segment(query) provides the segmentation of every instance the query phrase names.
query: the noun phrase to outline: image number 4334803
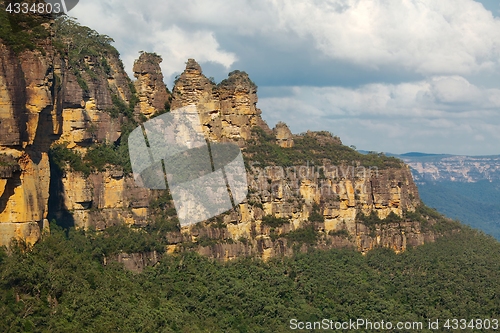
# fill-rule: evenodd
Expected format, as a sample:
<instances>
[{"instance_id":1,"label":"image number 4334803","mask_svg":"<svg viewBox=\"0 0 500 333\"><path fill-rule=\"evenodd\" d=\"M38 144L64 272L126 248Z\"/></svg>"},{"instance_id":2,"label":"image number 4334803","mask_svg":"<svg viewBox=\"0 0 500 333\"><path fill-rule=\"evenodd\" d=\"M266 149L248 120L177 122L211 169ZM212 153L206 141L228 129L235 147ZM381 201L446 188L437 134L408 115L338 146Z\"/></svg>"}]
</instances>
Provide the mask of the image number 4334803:
<instances>
[{"instance_id":1,"label":"image number 4334803","mask_svg":"<svg viewBox=\"0 0 500 333\"><path fill-rule=\"evenodd\" d=\"M5 1L5 9L7 13L14 14L47 14L60 15L67 14L71 10L78 4L79 0L46 0L35 2L26 0L24 1L17 1Z\"/></svg>"}]
</instances>

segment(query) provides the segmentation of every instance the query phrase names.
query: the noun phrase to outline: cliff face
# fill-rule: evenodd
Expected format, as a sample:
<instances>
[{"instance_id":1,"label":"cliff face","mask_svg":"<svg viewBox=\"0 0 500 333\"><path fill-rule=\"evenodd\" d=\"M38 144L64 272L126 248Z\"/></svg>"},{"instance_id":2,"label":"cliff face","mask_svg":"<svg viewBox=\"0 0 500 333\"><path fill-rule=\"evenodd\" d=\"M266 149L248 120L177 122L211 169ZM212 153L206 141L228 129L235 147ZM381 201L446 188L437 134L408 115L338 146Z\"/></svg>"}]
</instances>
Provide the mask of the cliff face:
<instances>
[{"instance_id":1,"label":"cliff face","mask_svg":"<svg viewBox=\"0 0 500 333\"><path fill-rule=\"evenodd\" d=\"M400 158L404 160L413 170L415 181L424 183L427 182L435 182L446 181L471 183L484 180L487 180L491 182L500 180L500 156L496 155L488 156L468 156L446 155L427 155L423 154L415 156L401 155Z\"/></svg>"},{"instance_id":2,"label":"cliff face","mask_svg":"<svg viewBox=\"0 0 500 333\"><path fill-rule=\"evenodd\" d=\"M402 217L406 211L414 211L419 202L418 193L408 168L365 171L356 170L358 174L342 176L342 172L331 165L322 177L315 167L282 168L275 166L264 168L252 168L248 175L250 196L247 201L239 205L238 209L223 216L219 222L211 222L186 228L178 232L171 232L167 238L173 243L169 247L170 251L182 250L189 242L200 245L197 249L200 253L222 259L229 259L243 255L258 255L265 259L277 255L289 255L298 249L306 250L310 244L321 248L340 247L353 247L362 252L381 246L393 248L396 252L404 251L407 246L416 246L434 240L435 234L422 228L420 224L409 219L386 223L375 226L364 223L357 218L360 213L367 215L374 211L382 221L392 213ZM281 220L277 223L270 221L270 216Z\"/></svg>"},{"instance_id":3,"label":"cliff face","mask_svg":"<svg viewBox=\"0 0 500 333\"><path fill-rule=\"evenodd\" d=\"M420 223L405 219L391 223L384 223L377 226L368 226L357 218L359 214L369 215L373 211L382 220L388 217L391 212L397 216L404 216L407 211L413 212L420 203L419 195L408 167L381 169L360 165L338 165L326 164L319 168L309 165L254 167L252 156L245 149L255 137L252 128L259 127L267 134L275 137L275 143L283 148L293 148L294 137L286 125L280 122L271 132L260 116L260 110L256 108L256 87L245 73L237 71L229 74L229 78L216 85L204 76L199 65L193 60L189 60L185 70L179 77L173 90L172 108L193 104L198 105L206 136L215 141L235 141L242 147L249 165L248 173L249 195L247 201L240 204L237 209L229 212L221 217L171 233L166 238L170 240L169 251L173 252L193 247L202 254L222 259L228 259L244 255L255 255L267 258L277 255L289 255L298 248L305 250L311 243L322 248L351 246L363 252L378 246L390 247L397 251L404 251L408 245L415 246L434 239L434 233L421 228ZM339 138L308 132L306 136L313 137L324 145L341 145ZM303 230L311 231L311 237L297 237ZM284 222L278 226L268 222L272 217Z\"/></svg>"},{"instance_id":4,"label":"cliff face","mask_svg":"<svg viewBox=\"0 0 500 333\"><path fill-rule=\"evenodd\" d=\"M134 64L133 70L136 80L134 83L135 90L137 91L138 103L135 109L137 115L141 114L149 118L156 113L164 110L166 111L170 109L171 95L168 90L163 81L163 75L159 65L162 60L157 54L142 53L139 58Z\"/></svg>"},{"instance_id":5,"label":"cliff face","mask_svg":"<svg viewBox=\"0 0 500 333\"><path fill-rule=\"evenodd\" d=\"M283 155L286 149L295 150L297 141L317 140L319 147L345 150L338 138L311 132L295 137L284 123L279 123L272 131L264 122L257 107L257 88L245 72L234 71L218 85L205 77L196 61L189 59L185 70L176 81L171 94L165 86L159 64L163 60L155 54L142 53L134 65L135 83L129 80L115 51L106 46L100 54L77 58L56 48L47 39L43 51L26 51L17 56L0 43L0 209L0 245L7 245L13 236L35 243L50 218L68 226L102 229L120 223L144 226L165 216L154 203L163 193L138 187L133 180L128 163L127 137L130 131L148 119L169 110L193 104L197 106L205 135L210 141L235 142L242 148L247 166L248 198L234 209L224 214L193 226L166 232L167 250L171 252L193 249L205 255L221 259L228 259L243 255L256 255L264 258L304 251L309 247L353 247L363 252L378 246L390 247L397 251L404 251L408 245L419 245L433 240L436 234L405 215L414 211L421 201L408 167L401 165L379 169L355 160L335 164L325 157L320 167L289 160L286 168L277 164L265 166L254 163L255 151L251 149L262 135L273 139L262 147ZM376 223L363 217L376 215ZM166 207L173 207L168 199Z\"/></svg>"},{"instance_id":6,"label":"cliff face","mask_svg":"<svg viewBox=\"0 0 500 333\"><path fill-rule=\"evenodd\" d=\"M188 105L193 104L197 106L206 137L214 141L231 141L243 146L251 136L251 127L258 126L263 128L267 131L270 131L267 125L260 116L261 110L256 107L257 99L257 88L245 72L235 71L229 73L228 78L217 85L204 76L198 63L193 59L189 59L185 70L176 81L173 91L172 110Z\"/></svg>"},{"instance_id":7,"label":"cliff face","mask_svg":"<svg viewBox=\"0 0 500 333\"><path fill-rule=\"evenodd\" d=\"M130 83L116 52L103 53L102 57L83 57L79 68L71 64L67 57L56 50L49 39L42 44L43 51L26 51L16 54L0 41L0 161L0 190L0 245L7 245L14 235L33 244L40 236L42 227L48 227L49 201L52 218L64 218L70 220L67 224L79 227L95 226L99 228L124 220L129 223L146 223L149 191L135 187L132 177L118 168L110 167L106 171L89 174L66 167L59 170L49 162L49 151L51 146L60 145L80 158L86 155L91 145L114 144L121 138L123 125L129 121L121 113L113 114L113 108L129 102L133 95ZM100 64L106 63L105 70Z\"/></svg>"},{"instance_id":8,"label":"cliff face","mask_svg":"<svg viewBox=\"0 0 500 333\"><path fill-rule=\"evenodd\" d=\"M135 127L134 121L143 116L151 116L159 105L164 107L169 95L158 71L161 59L149 58L144 54L138 59L134 67L137 79L134 86L126 74L116 54L111 54L105 59L109 67L107 74L97 71L100 76L97 80L90 80L88 92L84 92L73 79L74 75L70 75L71 102L67 101L62 111L62 128L60 137L54 142L84 157L96 151L98 156L118 149L127 128ZM93 227L100 229L120 223L144 225L147 223L149 202L152 196L151 191L136 186L132 176L120 165L108 165L89 174L66 165L53 173L52 192L55 198L53 202L52 217L67 220L66 224L78 227ZM106 147L110 148L101 152L95 147ZM93 167L94 159L86 163ZM85 76L84 71L80 75Z\"/></svg>"},{"instance_id":9,"label":"cliff face","mask_svg":"<svg viewBox=\"0 0 500 333\"><path fill-rule=\"evenodd\" d=\"M47 138L53 134L51 123L53 114L51 112L55 102L50 91L53 79L50 69L53 63L49 55L45 56L29 51L17 56L8 48L0 42L0 154L1 158L0 167L4 170L0 174L0 244L7 244L13 235L25 239L31 244L37 240L46 221L49 192L48 187L50 179Z\"/></svg>"}]
</instances>

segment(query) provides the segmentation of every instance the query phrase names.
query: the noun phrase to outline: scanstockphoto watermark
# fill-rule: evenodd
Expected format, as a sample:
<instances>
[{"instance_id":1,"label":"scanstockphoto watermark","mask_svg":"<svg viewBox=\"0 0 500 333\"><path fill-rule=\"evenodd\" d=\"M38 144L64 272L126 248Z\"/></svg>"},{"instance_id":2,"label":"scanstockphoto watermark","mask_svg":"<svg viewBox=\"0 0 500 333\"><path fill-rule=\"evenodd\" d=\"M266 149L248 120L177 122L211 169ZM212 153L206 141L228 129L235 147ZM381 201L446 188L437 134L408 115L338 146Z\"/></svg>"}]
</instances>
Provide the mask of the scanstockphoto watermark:
<instances>
[{"instance_id":1,"label":"scanstockphoto watermark","mask_svg":"<svg viewBox=\"0 0 500 333\"><path fill-rule=\"evenodd\" d=\"M475 331L492 330L497 331L500 327L500 322L498 318L442 318L438 318L428 319L424 321L397 321L373 320L362 318L350 319L347 321L336 321L329 319L323 319L319 321L300 321L297 319L291 319L289 322L289 329L300 331L305 330L309 331L313 330L318 331L355 331L359 330L366 331L373 331L371 330L382 331L398 332L405 331L421 331L425 328L428 331L436 331L442 329L449 331L457 331L466 330Z\"/></svg>"},{"instance_id":2,"label":"scanstockphoto watermark","mask_svg":"<svg viewBox=\"0 0 500 333\"><path fill-rule=\"evenodd\" d=\"M320 321L316 321L312 322L308 321L300 321L296 319L291 319L289 322L289 329L300 331L305 330L309 331L313 330L336 331L340 331L373 330L381 331L385 330L390 331L399 331L403 330L408 331L414 330L419 331L423 330L424 326L429 329L435 329L435 323L430 321L424 324L424 322L420 321L397 322L385 321L387 320L374 321L363 318L357 319L350 319L347 321L336 321L329 319L324 319Z\"/></svg>"},{"instance_id":3,"label":"scanstockphoto watermark","mask_svg":"<svg viewBox=\"0 0 500 333\"><path fill-rule=\"evenodd\" d=\"M253 190L259 192L265 196L269 195L274 196L281 196L285 193L292 195L298 195L302 186L306 184L309 188L313 187L324 196L337 195L348 192L345 180L351 180L350 184L357 195L367 193L367 185L366 180L374 177L378 177L379 171L377 166L365 166L357 164L349 165L314 165L308 161L305 165L295 166L271 166L261 167L258 163L254 162L250 163L249 177L250 177Z\"/></svg>"}]
</instances>

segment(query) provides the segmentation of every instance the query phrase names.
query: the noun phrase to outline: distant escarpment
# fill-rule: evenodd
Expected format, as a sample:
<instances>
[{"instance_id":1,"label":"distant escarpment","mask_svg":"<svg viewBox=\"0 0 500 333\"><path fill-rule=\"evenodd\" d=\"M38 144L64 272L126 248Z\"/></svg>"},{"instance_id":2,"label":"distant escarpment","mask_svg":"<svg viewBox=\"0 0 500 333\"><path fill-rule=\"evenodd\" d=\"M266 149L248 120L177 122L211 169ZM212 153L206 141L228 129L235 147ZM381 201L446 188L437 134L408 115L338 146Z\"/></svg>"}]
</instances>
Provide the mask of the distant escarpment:
<instances>
[{"instance_id":1,"label":"distant escarpment","mask_svg":"<svg viewBox=\"0 0 500 333\"><path fill-rule=\"evenodd\" d=\"M473 183L481 181L497 182L500 181L500 155L480 156L446 155L434 154L410 154L412 153L399 156L412 168L415 181L421 183L446 182L446 181L468 183Z\"/></svg>"},{"instance_id":2,"label":"distant escarpment","mask_svg":"<svg viewBox=\"0 0 500 333\"><path fill-rule=\"evenodd\" d=\"M328 132L309 132L294 136L284 123L278 123L273 130L264 122L257 106L257 87L245 72L233 71L218 85L203 75L200 65L193 58L187 61L185 71L177 78L171 93L165 86L160 68L162 58L156 54L142 52L133 67L135 81L130 80L124 70L117 51L110 45L112 40L67 18L60 18L53 22L44 22L49 35L35 40L32 50L0 39L0 245L8 245L13 236L34 244L52 219L62 226L101 230L121 224L145 230L160 243L163 251L172 252L191 250L220 260L249 255L267 258L278 255L287 255L310 248L352 247L363 253L375 247L387 247L399 251L431 241L445 232L456 229L457 225L422 205L408 166L399 160L378 154L361 155ZM196 105L205 136L209 141L234 142L242 149L245 161L249 191L247 198L234 209L212 219L181 229L169 191L137 187L132 176L128 152L128 134L149 119L188 105Z\"/></svg>"}]
</instances>

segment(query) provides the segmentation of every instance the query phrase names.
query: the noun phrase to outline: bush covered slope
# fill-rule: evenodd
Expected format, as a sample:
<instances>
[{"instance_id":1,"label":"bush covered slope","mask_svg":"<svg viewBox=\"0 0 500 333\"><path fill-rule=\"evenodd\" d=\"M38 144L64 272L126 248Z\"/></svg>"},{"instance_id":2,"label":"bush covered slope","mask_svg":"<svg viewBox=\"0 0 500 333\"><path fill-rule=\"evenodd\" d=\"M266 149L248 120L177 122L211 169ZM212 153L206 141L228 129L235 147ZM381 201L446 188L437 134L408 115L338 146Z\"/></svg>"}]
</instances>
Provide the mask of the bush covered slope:
<instances>
[{"instance_id":1,"label":"bush covered slope","mask_svg":"<svg viewBox=\"0 0 500 333\"><path fill-rule=\"evenodd\" d=\"M352 250L315 251L290 258L276 259L266 262L245 257L228 263L214 262L193 253L165 255L158 265L139 274L128 273L117 263L103 264L103 255L131 248L132 244L144 244L145 249L153 250L155 245L131 229L112 230L105 235L90 234L86 236L80 231L71 230L67 233L55 229L28 253L18 246L10 257L0 251L0 331L5 332L287 332L292 318L304 321L357 319L427 322L427 318L497 318L500 310L500 243L488 236L466 228L461 231L398 255L388 249L377 249L364 256Z\"/></svg>"}]
</instances>

